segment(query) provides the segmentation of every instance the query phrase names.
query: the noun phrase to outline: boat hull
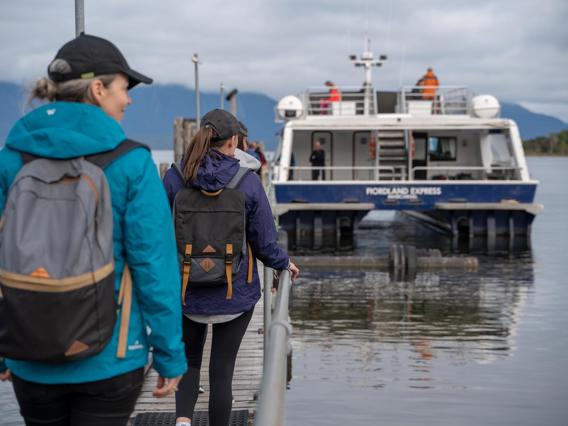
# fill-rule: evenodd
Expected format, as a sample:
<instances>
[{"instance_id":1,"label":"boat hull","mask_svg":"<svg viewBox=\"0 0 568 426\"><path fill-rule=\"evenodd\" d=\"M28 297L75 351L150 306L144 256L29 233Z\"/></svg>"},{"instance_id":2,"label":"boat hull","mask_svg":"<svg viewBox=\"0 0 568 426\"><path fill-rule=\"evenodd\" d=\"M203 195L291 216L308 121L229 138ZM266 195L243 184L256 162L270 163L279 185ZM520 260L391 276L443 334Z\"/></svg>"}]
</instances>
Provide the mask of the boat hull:
<instances>
[{"instance_id":1,"label":"boat hull","mask_svg":"<svg viewBox=\"0 0 568 426\"><path fill-rule=\"evenodd\" d=\"M403 212L426 225L451 236L453 243L457 244L459 238L467 239L471 245L481 236L484 240L483 245L492 250L499 237L505 237L508 247L513 247L515 242L528 240L533 219L542 207L533 203L538 182L501 183L473 182L431 182L411 183L389 182L351 183L325 182L303 183L275 183L276 210L281 224L288 234L289 250L315 249L350 250L354 247L354 230L364 215L371 210L393 210Z\"/></svg>"},{"instance_id":2,"label":"boat hull","mask_svg":"<svg viewBox=\"0 0 568 426\"><path fill-rule=\"evenodd\" d=\"M473 182L444 182L431 181L418 183L384 182L346 183L335 182L331 183L322 182L306 183L287 182L274 184L275 195L277 204L296 203L373 203L374 209L383 210L403 210L426 211L435 209L436 204L457 202L464 203L499 203L506 201L521 203L533 203L537 186L537 182L492 183L482 182L477 183Z\"/></svg>"}]
</instances>

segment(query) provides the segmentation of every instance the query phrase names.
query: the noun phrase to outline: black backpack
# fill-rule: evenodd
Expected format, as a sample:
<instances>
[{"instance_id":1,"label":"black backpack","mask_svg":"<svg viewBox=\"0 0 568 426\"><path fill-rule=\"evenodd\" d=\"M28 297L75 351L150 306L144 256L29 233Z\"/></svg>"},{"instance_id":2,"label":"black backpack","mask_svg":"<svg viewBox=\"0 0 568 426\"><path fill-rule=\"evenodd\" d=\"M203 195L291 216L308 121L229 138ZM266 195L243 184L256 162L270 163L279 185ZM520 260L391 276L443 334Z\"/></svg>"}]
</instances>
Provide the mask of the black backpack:
<instances>
[{"instance_id":1,"label":"black backpack","mask_svg":"<svg viewBox=\"0 0 568 426\"><path fill-rule=\"evenodd\" d=\"M185 302L186 287L214 287L227 285L226 300L233 299L233 280L238 271L248 248L248 270L247 283L252 283L253 263L252 251L246 240L246 217L244 193L235 188L252 169L241 167L226 187L214 192L209 192L186 185L176 194L173 212L179 264L182 277L182 301ZM184 181L183 175L178 164L171 165Z\"/></svg>"}]
</instances>

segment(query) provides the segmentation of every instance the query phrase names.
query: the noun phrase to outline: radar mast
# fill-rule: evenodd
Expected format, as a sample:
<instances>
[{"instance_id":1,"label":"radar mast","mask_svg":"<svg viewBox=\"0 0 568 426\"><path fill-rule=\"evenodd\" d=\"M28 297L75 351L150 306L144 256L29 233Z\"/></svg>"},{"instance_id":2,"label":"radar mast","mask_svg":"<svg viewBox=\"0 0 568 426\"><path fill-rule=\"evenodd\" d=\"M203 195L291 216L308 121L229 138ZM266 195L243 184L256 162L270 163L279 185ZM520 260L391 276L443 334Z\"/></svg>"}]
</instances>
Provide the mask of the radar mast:
<instances>
[{"instance_id":1,"label":"radar mast","mask_svg":"<svg viewBox=\"0 0 568 426\"><path fill-rule=\"evenodd\" d=\"M364 38L364 51L359 57L353 54L349 56L350 62L355 65L355 67L364 67L364 81L363 85L364 93L364 114L368 116L371 112L371 105L373 105L373 93L372 70L374 66L379 67L387 60L387 55L382 54L375 58L370 46L371 41L367 33Z\"/></svg>"}]
</instances>

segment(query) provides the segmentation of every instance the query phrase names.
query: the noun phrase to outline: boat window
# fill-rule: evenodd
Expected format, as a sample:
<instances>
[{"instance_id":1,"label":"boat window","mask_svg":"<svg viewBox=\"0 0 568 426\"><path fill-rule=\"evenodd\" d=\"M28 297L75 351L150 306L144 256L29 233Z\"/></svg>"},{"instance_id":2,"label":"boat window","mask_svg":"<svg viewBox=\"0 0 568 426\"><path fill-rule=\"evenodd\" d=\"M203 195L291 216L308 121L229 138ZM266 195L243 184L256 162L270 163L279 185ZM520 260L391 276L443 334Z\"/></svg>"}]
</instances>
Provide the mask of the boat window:
<instances>
[{"instance_id":1,"label":"boat window","mask_svg":"<svg viewBox=\"0 0 568 426\"><path fill-rule=\"evenodd\" d=\"M508 140L505 135L499 134L490 134L489 138L492 155L492 159L491 163L499 165L511 165L512 154L510 145Z\"/></svg>"},{"instance_id":2,"label":"boat window","mask_svg":"<svg viewBox=\"0 0 568 426\"><path fill-rule=\"evenodd\" d=\"M457 144L457 137L429 137L429 161L455 161L457 157L456 158Z\"/></svg>"}]
</instances>

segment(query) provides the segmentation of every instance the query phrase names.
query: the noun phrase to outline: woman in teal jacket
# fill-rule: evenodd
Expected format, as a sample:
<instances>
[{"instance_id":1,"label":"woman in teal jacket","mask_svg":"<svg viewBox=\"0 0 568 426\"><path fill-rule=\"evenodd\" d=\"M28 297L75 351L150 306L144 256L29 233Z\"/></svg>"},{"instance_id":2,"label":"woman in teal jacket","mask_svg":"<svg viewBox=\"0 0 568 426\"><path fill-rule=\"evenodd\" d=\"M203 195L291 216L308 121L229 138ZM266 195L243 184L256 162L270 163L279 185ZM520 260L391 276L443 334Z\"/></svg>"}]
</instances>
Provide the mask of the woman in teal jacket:
<instances>
[{"instance_id":1,"label":"woman in teal jacket","mask_svg":"<svg viewBox=\"0 0 568 426\"><path fill-rule=\"evenodd\" d=\"M0 361L0 380L12 379L22 415L28 425L42 424L57 425L87 425L92 424L125 425L132 411L143 382L143 367L147 363L149 347L153 347L153 366L160 375L154 395L160 397L175 392L180 378L187 369L181 330L181 289L171 215L164 190L148 150L137 148L121 156L104 169L112 199L115 276L115 295L117 295L124 266L127 261L133 277L133 294L125 358L117 358L118 320L112 338L102 352L87 358L58 364L10 360ZM131 103L128 90L140 82L150 84L152 80L132 70L118 49L108 41L94 36L82 35L63 46L48 68L49 77L39 80L32 94L36 98L54 101L32 111L17 122L11 131L0 154L0 212L4 209L9 188L22 165L22 153L54 159L64 159L100 153L116 148L126 137L119 123L127 106Z\"/></svg>"}]
</instances>

